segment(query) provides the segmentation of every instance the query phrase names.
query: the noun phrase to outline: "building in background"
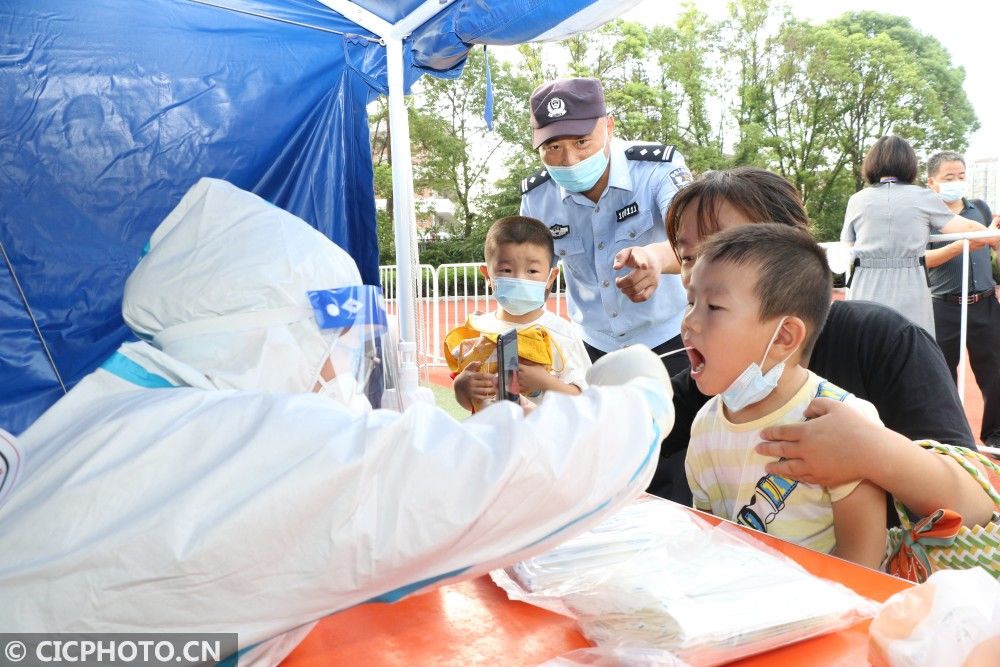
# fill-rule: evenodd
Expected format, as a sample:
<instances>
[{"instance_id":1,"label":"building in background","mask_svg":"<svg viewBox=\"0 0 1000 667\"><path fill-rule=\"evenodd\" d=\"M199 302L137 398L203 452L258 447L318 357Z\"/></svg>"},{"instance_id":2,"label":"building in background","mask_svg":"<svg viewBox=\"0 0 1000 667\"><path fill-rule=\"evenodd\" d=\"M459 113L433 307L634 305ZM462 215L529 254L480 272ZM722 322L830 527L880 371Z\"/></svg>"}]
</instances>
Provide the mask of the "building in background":
<instances>
[{"instance_id":1,"label":"building in background","mask_svg":"<svg viewBox=\"0 0 1000 667\"><path fill-rule=\"evenodd\" d=\"M967 165L967 179L969 183L968 197L983 199L994 213L1000 212L1000 196L1000 158L994 157L970 161Z\"/></svg>"},{"instance_id":2,"label":"building in background","mask_svg":"<svg viewBox=\"0 0 1000 667\"><path fill-rule=\"evenodd\" d=\"M444 226L454 221L456 208L454 202L429 188L418 188L414 194L414 207L418 241L438 240L451 237ZM376 168L380 165L388 165L389 153L389 134L380 121L370 132L372 161ZM416 145L410 160L414 166L419 165L424 156L422 147ZM388 201L376 193L376 210L381 211L388 211ZM378 110L377 104L384 104L384 97L378 103L374 102L369 106L369 114ZM385 120L387 111L376 115ZM378 190L378 180L376 180L376 190Z\"/></svg>"},{"instance_id":3,"label":"building in background","mask_svg":"<svg viewBox=\"0 0 1000 667\"><path fill-rule=\"evenodd\" d=\"M420 241L435 240L450 238L450 234L443 228L445 224L454 221L455 205L452 200L440 196L429 189L425 188L416 192L414 198L414 205L418 238ZM387 200L383 198L376 198L376 210L384 211L387 207Z\"/></svg>"}]
</instances>

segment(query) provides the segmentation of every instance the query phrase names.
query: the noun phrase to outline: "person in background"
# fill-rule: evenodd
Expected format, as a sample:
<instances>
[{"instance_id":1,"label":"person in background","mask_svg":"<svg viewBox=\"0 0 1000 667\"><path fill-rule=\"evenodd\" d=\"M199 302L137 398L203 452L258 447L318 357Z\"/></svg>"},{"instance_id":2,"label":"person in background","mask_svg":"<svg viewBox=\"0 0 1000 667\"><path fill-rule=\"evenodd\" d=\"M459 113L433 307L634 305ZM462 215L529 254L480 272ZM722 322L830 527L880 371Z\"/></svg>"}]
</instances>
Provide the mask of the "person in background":
<instances>
[{"instance_id":1,"label":"person in background","mask_svg":"<svg viewBox=\"0 0 1000 667\"><path fill-rule=\"evenodd\" d=\"M930 334L935 334L934 317L926 274L924 254L930 234L982 230L978 225L951 212L933 192L913 184L917 174L917 158L911 146L901 137L889 135L878 139L866 154L862 166L862 176L870 185L849 198L840 240L853 246L854 263L848 286L847 298L873 301L891 307L921 326Z\"/></svg>"},{"instance_id":2,"label":"person in background","mask_svg":"<svg viewBox=\"0 0 1000 667\"><path fill-rule=\"evenodd\" d=\"M804 365L831 303L832 281L824 252L804 230L774 223L738 226L718 233L702 245L688 284L689 307L681 326L691 365L691 376L703 394L714 396L700 409L692 425L685 466L695 508L823 553L829 553L876 569L885 552L885 492L868 481L855 481L833 487L797 482L767 472L764 467L772 460L753 451L763 427L800 421L810 401L816 396L831 396L862 413L875 424L880 424L875 408L808 370Z\"/></svg>"},{"instance_id":3,"label":"person in background","mask_svg":"<svg viewBox=\"0 0 1000 667\"><path fill-rule=\"evenodd\" d=\"M966 303L967 311L967 346L969 361L984 400L980 441L992 447L1000 447L1000 303L997 299L990 249L1000 246L1000 239L969 240L970 249ZM930 243L925 253L933 305L936 338L955 381L960 357L960 326L962 307L963 243L957 241ZM958 152L944 151L932 155L927 166L927 184L944 202L949 211L980 225L979 231L1000 228L1000 215L994 216L985 201L966 198L967 184L964 157Z\"/></svg>"},{"instance_id":4,"label":"person in background","mask_svg":"<svg viewBox=\"0 0 1000 667\"><path fill-rule=\"evenodd\" d=\"M480 269L499 305L494 313L472 315L466 324L447 335L445 341L445 357L459 365L461 357L476 359L482 346L495 350L495 343L486 344L481 334L496 335L513 327L519 332L519 359L518 382L522 395L537 403L549 391L577 395L586 385L585 376L591 362L583 345L571 323L546 309L547 297L558 271L554 266L553 236L541 221L523 216L511 216L495 221L486 235L484 253L486 264ZM497 387L496 373L486 372L485 360L472 360L456 375L453 389L458 403L473 412L495 398Z\"/></svg>"},{"instance_id":5,"label":"person in background","mask_svg":"<svg viewBox=\"0 0 1000 667\"><path fill-rule=\"evenodd\" d=\"M928 439L975 449L975 442L939 347L926 331L890 308L863 301L834 301L808 361L809 370L876 406L884 425L911 440ZM745 167L703 174L677 196L669 209L666 221L667 234L681 263L682 280L688 280L698 257L700 243L725 228L753 223L775 222L808 230L808 216L796 189L787 179L763 169ZM691 495L682 468L690 433L690 425L699 408L708 400L692 381L689 370L673 376L675 425L663 443L660 462L648 492L690 505ZM814 442L808 422L802 439L788 444L782 455L789 459L783 473L796 479L821 479L824 485L833 486L860 479L858 467L872 456L865 441ZM901 451L893 449L886 454L896 457L869 469L869 479L911 507L922 501L920 475L907 479ZM665 264L662 244L625 250L637 268L622 280L622 290L633 299L644 299L648 273ZM947 495L943 498L929 498L930 502L955 500ZM886 520L895 523L899 519L890 511ZM648 261L649 255L662 254L658 260ZM876 475L892 472L884 479Z\"/></svg>"},{"instance_id":6,"label":"person in background","mask_svg":"<svg viewBox=\"0 0 1000 667\"><path fill-rule=\"evenodd\" d=\"M615 119L607 112L602 84L592 77L552 80L537 87L530 97L532 145L539 151L543 169L522 181L521 214L545 221L554 239L556 256L565 269L570 318L579 326L584 343L592 361L609 352L640 342L659 354L680 349L679 327L684 308L684 291L676 275L657 275L655 292L651 287L645 303L639 304L627 300L615 285L618 266L612 265L616 253L627 246L665 241L662 219L674 194L692 179L682 157L673 146L627 142L614 138ZM687 364L683 354L667 357L668 370L675 373Z\"/></svg>"}]
</instances>

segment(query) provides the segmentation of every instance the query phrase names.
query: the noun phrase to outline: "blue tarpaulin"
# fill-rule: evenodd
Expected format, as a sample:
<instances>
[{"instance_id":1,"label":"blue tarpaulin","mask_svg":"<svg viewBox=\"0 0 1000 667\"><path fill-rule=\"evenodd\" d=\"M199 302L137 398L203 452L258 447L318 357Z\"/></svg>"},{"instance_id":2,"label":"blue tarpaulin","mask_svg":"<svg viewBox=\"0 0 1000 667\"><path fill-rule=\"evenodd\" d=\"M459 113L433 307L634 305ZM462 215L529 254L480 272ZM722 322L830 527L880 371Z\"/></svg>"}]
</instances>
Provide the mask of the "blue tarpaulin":
<instances>
[{"instance_id":1,"label":"blue tarpaulin","mask_svg":"<svg viewBox=\"0 0 1000 667\"><path fill-rule=\"evenodd\" d=\"M0 426L17 434L130 336L120 316L122 287L154 228L201 176L223 178L308 221L352 254L366 283L378 284L375 208L366 105L386 90L386 51L375 35L313 0L31 0L0 0L0 26L5 37L0 47L0 241L3 251L0 281ZM520 42L585 28L597 16L635 4L588 0L512 0L491 3L459 0L412 33L404 48L407 87L423 73L457 77L471 44ZM360 0L355 3L392 24L421 4L420 0Z\"/></svg>"}]
</instances>

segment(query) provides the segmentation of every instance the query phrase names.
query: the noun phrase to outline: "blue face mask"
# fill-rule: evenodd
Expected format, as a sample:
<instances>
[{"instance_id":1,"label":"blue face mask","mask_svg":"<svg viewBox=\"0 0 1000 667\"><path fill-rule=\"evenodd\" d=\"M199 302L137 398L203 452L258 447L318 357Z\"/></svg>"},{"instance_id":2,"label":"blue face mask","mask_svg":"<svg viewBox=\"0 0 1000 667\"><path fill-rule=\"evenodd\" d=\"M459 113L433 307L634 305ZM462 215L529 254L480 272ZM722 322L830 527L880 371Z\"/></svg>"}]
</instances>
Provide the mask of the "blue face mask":
<instances>
[{"instance_id":1,"label":"blue face mask","mask_svg":"<svg viewBox=\"0 0 1000 667\"><path fill-rule=\"evenodd\" d=\"M574 165L565 167L545 165L549 174L556 183L568 191L578 193L585 192L593 188L607 168L609 160L604 150L606 144L597 153Z\"/></svg>"},{"instance_id":2,"label":"blue face mask","mask_svg":"<svg viewBox=\"0 0 1000 667\"><path fill-rule=\"evenodd\" d=\"M941 199L946 202L954 202L964 197L966 190L966 182L964 181L955 181L943 182L939 184L939 190L938 194Z\"/></svg>"},{"instance_id":3,"label":"blue face mask","mask_svg":"<svg viewBox=\"0 0 1000 667\"><path fill-rule=\"evenodd\" d=\"M725 406L729 411L734 413L762 400L772 393L776 387L785 367L785 360L781 361L766 373L762 373L761 367L780 329L786 318L782 318L765 350L761 364L751 363L731 384L720 396Z\"/></svg>"},{"instance_id":4,"label":"blue face mask","mask_svg":"<svg viewBox=\"0 0 1000 667\"><path fill-rule=\"evenodd\" d=\"M545 296L546 282L542 281L498 277L493 279L493 286L494 296L502 309L511 315L520 316L542 307L545 302Z\"/></svg>"}]
</instances>

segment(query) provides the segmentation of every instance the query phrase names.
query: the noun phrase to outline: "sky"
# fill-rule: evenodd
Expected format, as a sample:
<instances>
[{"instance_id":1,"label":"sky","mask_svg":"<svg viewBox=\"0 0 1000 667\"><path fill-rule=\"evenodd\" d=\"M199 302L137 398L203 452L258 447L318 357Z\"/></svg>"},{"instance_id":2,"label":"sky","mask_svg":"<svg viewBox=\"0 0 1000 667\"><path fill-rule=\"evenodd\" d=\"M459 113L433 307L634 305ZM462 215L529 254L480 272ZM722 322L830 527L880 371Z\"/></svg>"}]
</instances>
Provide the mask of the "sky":
<instances>
[{"instance_id":1,"label":"sky","mask_svg":"<svg viewBox=\"0 0 1000 667\"><path fill-rule=\"evenodd\" d=\"M877 4L867 0L785 0L783 4L789 6L794 17L820 23L850 11L871 10L908 17L915 28L938 39L952 57L952 65L964 67L966 73L965 92L976 112L981 128L971 136L966 153L967 160L1000 156L1000 61L993 47L996 42L996 28L1000 21L1000 4L992 0L955 0L951 2L920 0L881 0ZM640 4L625 13L622 18L651 25L672 25L681 9L680 0L643 0ZM699 9L715 19L724 17L727 0L696 0Z\"/></svg>"}]
</instances>

